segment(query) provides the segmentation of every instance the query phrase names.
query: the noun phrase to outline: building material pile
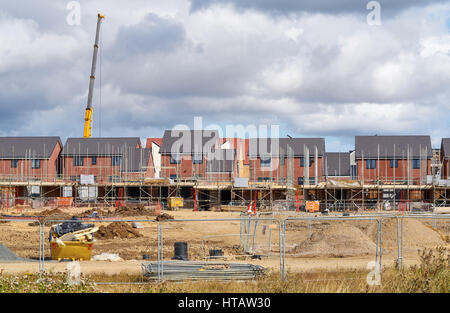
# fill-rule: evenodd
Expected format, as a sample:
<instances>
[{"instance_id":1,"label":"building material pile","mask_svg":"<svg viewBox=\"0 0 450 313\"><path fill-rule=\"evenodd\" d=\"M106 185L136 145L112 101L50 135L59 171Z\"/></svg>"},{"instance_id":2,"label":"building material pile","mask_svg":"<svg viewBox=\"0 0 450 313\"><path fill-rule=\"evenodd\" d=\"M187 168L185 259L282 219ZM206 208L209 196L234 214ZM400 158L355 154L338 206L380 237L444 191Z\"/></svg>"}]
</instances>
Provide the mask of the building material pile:
<instances>
[{"instance_id":1,"label":"building material pile","mask_svg":"<svg viewBox=\"0 0 450 313\"><path fill-rule=\"evenodd\" d=\"M196 262L190 261L163 261L163 271L165 280L170 280L201 279L212 280L253 279L257 277L265 275L265 268L259 265L235 263ZM158 262L143 262L142 267L143 277L150 279L154 279L158 278Z\"/></svg>"}]
</instances>

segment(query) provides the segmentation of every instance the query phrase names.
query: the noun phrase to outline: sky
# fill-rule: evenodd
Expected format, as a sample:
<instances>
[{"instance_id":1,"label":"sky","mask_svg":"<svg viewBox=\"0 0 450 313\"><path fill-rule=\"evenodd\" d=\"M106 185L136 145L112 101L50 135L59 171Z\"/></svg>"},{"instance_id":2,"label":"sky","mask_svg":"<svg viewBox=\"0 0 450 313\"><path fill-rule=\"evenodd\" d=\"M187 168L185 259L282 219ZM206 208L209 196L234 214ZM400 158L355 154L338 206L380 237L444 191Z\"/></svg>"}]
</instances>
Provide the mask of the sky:
<instances>
[{"instance_id":1,"label":"sky","mask_svg":"<svg viewBox=\"0 0 450 313\"><path fill-rule=\"evenodd\" d=\"M288 0L127 0L86 0L74 1L52 0L0 0L0 136L58 135L64 140L69 137L82 137L98 11L104 15L94 91L93 137L137 136L144 140L148 137L162 137L164 130L180 125L194 126L194 117L201 117L203 126L225 128L238 125L244 126L279 125L280 137L325 137L328 151L348 151L354 147L354 135L431 135L433 147L439 147L441 138L450 136L450 2L426 0L380 0L377 7L365 0L322 0L310 1Z\"/></svg>"}]
</instances>

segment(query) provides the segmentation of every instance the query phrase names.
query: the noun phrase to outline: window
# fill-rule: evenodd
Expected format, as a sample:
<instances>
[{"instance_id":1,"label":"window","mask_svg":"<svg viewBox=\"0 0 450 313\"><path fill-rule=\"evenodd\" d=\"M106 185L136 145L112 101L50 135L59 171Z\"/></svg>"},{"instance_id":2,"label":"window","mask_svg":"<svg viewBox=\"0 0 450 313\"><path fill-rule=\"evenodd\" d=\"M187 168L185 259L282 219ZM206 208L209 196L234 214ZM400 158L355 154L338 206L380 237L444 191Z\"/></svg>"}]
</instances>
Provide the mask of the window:
<instances>
[{"instance_id":1,"label":"window","mask_svg":"<svg viewBox=\"0 0 450 313\"><path fill-rule=\"evenodd\" d=\"M176 156L170 155L170 164L179 164L180 162L180 158L177 154Z\"/></svg>"},{"instance_id":2,"label":"window","mask_svg":"<svg viewBox=\"0 0 450 313\"><path fill-rule=\"evenodd\" d=\"M390 160L390 168L398 168L398 160Z\"/></svg>"},{"instance_id":3,"label":"window","mask_svg":"<svg viewBox=\"0 0 450 313\"><path fill-rule=\"evenodd\" d=\"M70 176L70 180L73 181L77 181L78 179L77 178L79 177L75 176Z\"/></svg>"},{"instance_id":4,"label":"window","mask_svg":"<svg viewBox=\"0 0 450 313\"><path fill-rule=\"evenodd\" d=\"M303 177L298 177L298 185L303 185Z\"/></svg>"},{"instance_id":5,"label":"window","mask_svg":"<svg viewBox=\"0 0 450 313\"><path fill-rule=\"evenodd\" d=\"M421 168L420 159L413 159L412 161L412 165L413 169L419 169Z\"/></svg>"},{"instance_id":6,"label":"window","mask_svg":"<svg viewBox=\"0 0 450 313\"><path fill-rule=\"evenodd\" d=\"M34 169L39 169L40 167L40 160L38 159L32 159L31 162L31 168Z\"/></svg>"},{"instance_id":7,"label":"window","mask_svg":"<svg viewBox=\"0 0 450 313\"><path fill-rule=\"evenodd\" d=\"M111 165L114 166L119 166L121 162L121 156L113 156L111 159Z\"/></svg>"},{"instance_id":8,"label":"window","mask_svg":"<svg viewBox=\"0 0 450 313\"><path fill-rule=\"evenodd\" d=\"M285 157L280 157L280 165L283 166L285 165Z\"/></svg>"},{"instance_id":9,"label":"window","mask_svg":"<svg viewBox=\"0 0 450 313\"><path fill-rule=\"evenodd\" d=\"M305 166L304 157L300 157L300 167L304 167ZM310 168L313 165L314 161L314 157L310 157L309 166Z\"/></svg>"},{"instance_id":10,"label":"window","mask_svg":"<svg viewBox=\"0 0 450 313\"><path fill-rule=\"evenodd\" d=\"M263 167L270 167L271 163L271 158L260 158L260 166Z\"/></svg>"},{"instance_id":11,"label":"window","mask_svg":"<svg viewBox=\"0 0 450 313\"><path fill-rule=\"evenodd\" d=\"M84 160L85 159L81 156L74 156L73 161L73 166L83 166Z\"/></svg>"},{"instance_id":12,"label":"window","mask_svg":"<svg viewBox=\"0 0 450 313\"><path fill-rule=\"evenodd\" d=\"M171 174L170 177L170 179L176 179L177 177L177 175L175 174Z\"/></svg>"},{"instance_id":13,"label":"window","mask_svg":"<svg viewBox=\"0 0 450 313\"><path fill-rule=\"evenodd\" d=\"M18 160L11 160L11 168L17 168L18 166Z\"/></svg>"},{"instance_id":14,"label":"window","mask_svg":"<svg viewBox=\"0 0 450 313\"><path fill-rule=\"evenodd\" d=\"M267 182L274 181L274 178L266 177L258 177L258 182Z\"/></svg>"},{"instance_id":15,"label":"window","mask_svg":"<svg viewBox=\"0 0 450 313\"><path fill-rule=\"evenodd\" d=\"M96 156L92 156L91 159L91 165L96 165L97 163L97 157Z\"/></svg>"},{"instance_id":16,"label":"window","mask_svg":"<svg viewBox=\"0 0 450 313\"><path fill-rule=\"evenodd\" d=\"M370 160L366 160L366 169L375 169L376 167L376 160L374 159L368 159Z\"/></svg>"},{"instance_id":17,"label":"window","mask_svg":"<svg viewBox=\"0 0 450 313\"><path fill-rule=\"evenodd\" d=\"M193 155L193 164L202 164L203 162L203 160L202 155Z\"/></svg>"}]
</instances>

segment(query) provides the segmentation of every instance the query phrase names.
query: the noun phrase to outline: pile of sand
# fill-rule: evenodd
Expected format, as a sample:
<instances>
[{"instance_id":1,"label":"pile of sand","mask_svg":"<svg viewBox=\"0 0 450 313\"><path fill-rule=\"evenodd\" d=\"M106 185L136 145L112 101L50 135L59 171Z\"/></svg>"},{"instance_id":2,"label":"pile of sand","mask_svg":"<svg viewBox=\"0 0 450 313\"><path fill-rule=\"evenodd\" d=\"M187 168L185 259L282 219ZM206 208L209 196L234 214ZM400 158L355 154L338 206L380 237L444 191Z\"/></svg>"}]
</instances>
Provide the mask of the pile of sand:
<instances>
[{"instance_id":1,"label":"pile of sand","mask_svg":"<svg viewBox=\"0 0 450 313\"><path fill-rule=\"evenodd\" d=\"M118 238L123 239L136 238L144 236L130 226L128 223L122 222L114 222L106 226L100 226L98 231L94 235L95 238L100 240L107 239L113 239Z\"/></svg>"},{"instance_id":2,"label":"pile of sand","mask_svg":"<svg viewBox=\"0 0 450 313\"><path fill-rule=\"evenodd\" d=\"M175 218L173 216L166 213L164 213L159 215L154 219L157 221L161 221L173 219Z\"/></svg>"},{"instance_id":3,"label":"pile of sand","mask_svg":"<svg viewBox=\"0 0 450 313\"><path fill-rule=\"evenodd\" d=\"M369 237L356 227L348 223L331 223L326 226L322 225L318 227L314 227L314 229L311 233L311 237L304 240L297 244L287 253L302 257L348 257L375 254L376 252L376 245Z\"/></svg>"},{"instance_id":4,"label":"pile of sand","mask_svg":"<svg viewBox=\"0 0 450 313\"><path fill-rule=\"evenodd\" d=\"M414 248L433 247L445 244L446 243L445 238L441 235L439 231L417 219L409 218L405 218L403 224L404 248ZM397 248L397 224L396 219L383 220L382 233L382 242L383 248ZM376 240L376 236L377 228L375 223L366 233L372 240Z\"/></svg>"}]
</instances>

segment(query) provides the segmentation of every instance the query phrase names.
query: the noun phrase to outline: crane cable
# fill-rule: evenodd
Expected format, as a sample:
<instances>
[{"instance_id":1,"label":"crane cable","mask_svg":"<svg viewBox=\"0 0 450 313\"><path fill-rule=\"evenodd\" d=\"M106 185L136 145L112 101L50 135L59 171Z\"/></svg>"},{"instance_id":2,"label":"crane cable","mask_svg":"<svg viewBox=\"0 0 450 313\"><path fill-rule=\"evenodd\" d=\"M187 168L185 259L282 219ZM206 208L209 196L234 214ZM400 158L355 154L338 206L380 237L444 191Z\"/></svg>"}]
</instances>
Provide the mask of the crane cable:
<instances>
[{"instance_id":1,"label":"crane cable","mask_svg":"<svg viewBox=\"0 0 450 313\"><path fill-rule=\"evenodd\" d=\"M100 31L100 66L99 89L99 137L101 137L101 114L102 94L102 64L103 44L103 28L101 28Z\"/></svg>"}]
</instances>

